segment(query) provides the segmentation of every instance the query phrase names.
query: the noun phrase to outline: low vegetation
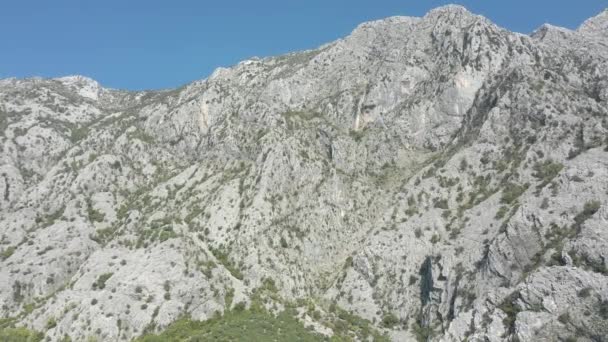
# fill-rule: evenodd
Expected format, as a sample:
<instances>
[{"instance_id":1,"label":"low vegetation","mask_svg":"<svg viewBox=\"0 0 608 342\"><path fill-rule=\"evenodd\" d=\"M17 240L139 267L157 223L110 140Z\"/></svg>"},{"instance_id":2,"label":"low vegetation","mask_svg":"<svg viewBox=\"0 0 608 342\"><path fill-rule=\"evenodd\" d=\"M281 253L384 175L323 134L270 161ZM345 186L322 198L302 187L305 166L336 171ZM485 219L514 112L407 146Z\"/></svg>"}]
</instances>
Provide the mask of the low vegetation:
<instances>
[{"instance_id":1,"label":"low vegetation","mask_svg":"<svg viewBox=\"0 0 608 342\"><path fill-rule=\"evenodd\" d=\"M0 330L0 341L5 342L38 342L43 340L44 336L42 333L33 331L25 328L4 328Z\"/></svg>"},{"instance_id":2,"label":"low vegetation","mask_svg":"<svg viewBox=\"0 0 608 342\"><path fill-rule=\"evenodd\" d=\"M541 190L551 182L559 173L563 169L563 165L561 163L550 160L546 160L542 162L537 162L533 167L534 172L533 176L541 182L537 186L537 191Z\"/></svg>"},{"instance_id":3,"label":"low vegetation","mask_svg":"<svg viewBox=\"0 0 608 342\"><path fill-rule=\"evenodd\" d=\"M175 322L159 335L146 335L139 338L135 342L194 341L301 341L319 341L325 339L321 336L308 329L299 321L286 311L275 315L264 310L235 310L228 312L222 316L218 316L206 321L195 321L185 317Z\"/></svg>"}]
</instances>

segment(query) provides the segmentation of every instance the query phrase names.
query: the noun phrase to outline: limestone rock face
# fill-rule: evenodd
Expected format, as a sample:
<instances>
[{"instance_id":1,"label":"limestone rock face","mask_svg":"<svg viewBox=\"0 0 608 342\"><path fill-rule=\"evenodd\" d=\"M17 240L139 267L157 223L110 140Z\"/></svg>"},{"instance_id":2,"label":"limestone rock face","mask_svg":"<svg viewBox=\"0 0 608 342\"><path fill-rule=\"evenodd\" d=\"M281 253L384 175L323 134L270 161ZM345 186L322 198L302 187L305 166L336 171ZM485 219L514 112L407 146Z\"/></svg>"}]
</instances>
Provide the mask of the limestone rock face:
<instances>
[{"instance_id":1,"label":"limestone rock face","mask_svg":"<svg viewBox=\"0 0 608 342\"><path fill-rule=\"evenodd\" d=\"M44 333L50 340L71 339L129 340L146 332L160 331L183 314L202 321L241 302L248 303L266 279L273 279L281 298L335 304L370 321L394 340L473 341L535 341L574 337L581 341L603 341L608 334L608 16L607 10L573 30L544 25L530 36L509 32L457 5L435 9L422 18L393 17L360 25L349 36L315 49L276 57L247 60L229 68L219 68L208 78L174 90L131 92L108 89L85 77L0 79L0 316ZM315 329L331 336L321 317L301 317Z\"/></svg>"}]
</instances>

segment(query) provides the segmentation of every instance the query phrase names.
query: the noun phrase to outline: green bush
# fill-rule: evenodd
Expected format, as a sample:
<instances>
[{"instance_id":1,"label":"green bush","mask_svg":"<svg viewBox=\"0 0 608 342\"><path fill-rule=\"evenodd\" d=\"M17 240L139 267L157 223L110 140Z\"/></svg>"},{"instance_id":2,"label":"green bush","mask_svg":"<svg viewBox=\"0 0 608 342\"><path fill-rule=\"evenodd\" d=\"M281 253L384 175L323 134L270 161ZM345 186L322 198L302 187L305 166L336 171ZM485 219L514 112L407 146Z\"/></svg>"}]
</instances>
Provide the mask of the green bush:
<instances>
[{"instance_id":1,"label":"green bush","mask_svg":"<svg viewBox=\"0 0 608 342\"><path fill-rule=\"evenodd\" d=\"M600 302L599 305L598 311L600 315L604 320L608 320L608 300L604 300Z\"/></svg>"},{"instance_id":2,"label":"green bush","mask_svg":"<svg viewBox=\"0 0 608 342\"><path fill-rule=\"evenodd\" d=\"M509 210L509 207L503 205L503 206L500 207L495 216L495 219L501 219L505 217Z\"/></svg>"},{"instance_id":3,"label":"green bush","mask_svg":"<svg viewBox=\"0 0 608 342\"><path fill-rule=\"evenodd\" d=\"M14 246L9 246L1 252L0 253L0 259L3 261L7 259L13 254L16 249L16 247Z\"/></svg>"},{"instance_id":4,"label":"green bush","mask_svg":"<svg viewBox=\"0 0 608 342\"><path fill-rule=\"evenodd\" d=\"M100 275L96 281L92 284L92 289L95 290L99 289L100 290L105 288L105 284L108 279L114 274L110 272L111 273L105 273Z\"/></svg>"},{"instance_id":5,"label":"green bush","mask_svg":"<svg viewBox=\"0 0 608 342\"><path fill-rule=\"evenodd\" d=\"M92 222L103 222L105 218L105 214L99 211L94 208L91 201L87 199L87 211L89 219Z\"/></svg>"},{"instance_id":6,"label":"green bush","mask_svg":"<svg viewBox=\"0 0 608 342\"><path fill-rule=\"evenodd\" d=\"M385 314L382 319L382 324L384 327L391 328L398 324L399 322L399 320L397 316L396 316L392 313L387 313L389 314Z\"/></svg>"},{"instance_id":7,"label":"green bush","mask_svg":"<svg viewBox=\"0 0 608 342\"><path fill-rule=\"evenodd\" d=\"M601 204L598 200L593 200L585 203L584 208L583 206L583 211L578 214L574 217L574 222L573 229L574 227L578 233L582 228L582 224L592 216L599 210Z\"/></svg>"},{"instance_id":8,"label":"green bush","mask_svg":"<svg viewBox=\"0 0 608 342\"><path fill-rule=\"evenodd\" d=\"M432 328L427 326L423 326L418 322L414 322L411 327L415 336L417 341L424 342L429 341L435 334Z\"/></svg>"},{"instance_id":9,"label":"green bush","mask_svg":"<svg viewBox=\"0 0 608 342\"><path fill-rule=\"evenodd\" d=\"M551 182L559 173L563 168L563 164L550 160L546 160L542 162L538 162L533 166L534 174L532 175L540 181L540 185L537 185L537 190L539 191Z\"/></svg>"},{"instance_id":10,"label":"green bush","mask_svg":"<svg viewBox=\"0 0 608 342\"><path fill-rule=\"evenodd\" d=\"M86 127L73 127L71 131L70 139L72 143L76 143L81 140L87 137L88 133L88 128Z\"/></svg>"},{"instance_id":11,"label":"green bush","mask_svg":"<svg viewBox=\"0 0 608 342\"><path fill-rule=\"evenodd\" d=\"M513 292L503 300L503 302L497 307L501 310L507 315L503 320L503 324L507 327L509 332L512 333L515 327L515 323L517 314L521 311L521 308L517 305L516 301L518 300L519 296L519 292Z\"/></svg>"},{"instance_id":12,"label":"green bush","mask_svg":"<svg viewBox=\"0 0 608 342\"><path fill-rule=\"evenodd\" d=\"M54 317L50 317L52 318L49 318L46 324L46 329L52 329L56 327L57 323L55 318Z\"/></svg>"},{"instance_id":13,"label":"green bush","mask_svg":"<svg viewBox=\"0 0 608 342\"><path fill-rule=\"evenodd\" d=\"M446 210L450 208L449 207L447 199L436 199L434 202L434 207L437 208Z\"/></svg>"},{"instance_id":14,"label":"green bush","mask_svg":"<svg viewBox=\"0 0 608 342\"><path fill-rule=\"evenodd\" d=\"M568 325L569 324L571 320L570 316L568 312L567 312L558 316L558 321L563 324L566 325Z\"/></svg>"},{"instance_id":15,"label":"green bush","mask_svg":"<svg viewBox=\"0 0 608 342\"><path fill-rule=\"evenodd\" d=\"M229 257L229 253L224 251L220 249L216 249L209 247L210 251L217 260L236 278L242 281L244 277L240 269L234 263Z\"/></svg>"},{"instance_id":16,"label":"green bush","mask_svg":"<svg viewBox=\"0 0 608 342\"><path fill-rule=\"evenodd\" d=\"M508 183L503 191L503 193L501 199L501 203L507 204L511 204L515 201L527 190L529 185L527 184L521 185L512 183Z\"/></svg>"},{"instance_id":17,"label":"green bush","mask_svg":"<svg viewBox=\"0 0 608 342\"><path fill-rule=\"evenodd\" d=\"M234 297L235 292L234 289L230 288L230 290L229 288L225 294L224 299L224 301L226 310L229 310L232 304Z\"/></svg>"},{"instance_id":18,"label":"green bush","mask_svg":"<svg viewBox=\"0 0 608 342\"><path fill-rule=\"evenodd\" d=\"M280 244L282 248L287 248L288 246L288 244L284 237L281 237L280 240Z\"/></svg>"},{"instance_id":19,"label":"green bush","mask_svg":"<svg viewBox=\"0 0 608 342\"><path fill-rule=\"evenodd\" d=\"M585 287L578 292L578 296L582 298L586 298L590 296L592 289L591 287Z\"/></svg>"}]
</instances>

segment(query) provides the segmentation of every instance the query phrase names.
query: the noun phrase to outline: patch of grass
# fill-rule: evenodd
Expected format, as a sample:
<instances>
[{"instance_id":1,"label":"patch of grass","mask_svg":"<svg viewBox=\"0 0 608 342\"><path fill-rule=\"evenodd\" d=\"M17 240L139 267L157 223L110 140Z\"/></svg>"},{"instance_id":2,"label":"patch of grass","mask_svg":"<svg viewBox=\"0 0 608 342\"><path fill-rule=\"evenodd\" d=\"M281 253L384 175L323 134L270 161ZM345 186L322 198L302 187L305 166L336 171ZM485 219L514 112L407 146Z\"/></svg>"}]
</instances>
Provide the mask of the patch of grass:
<instances>
[{"instance_id":1,"label":"patch of grass","mask_svg":"<svg viewBox=\"0 0 608 342\"><path fill-rule=\"evenodd\" d=\"M38 342L43 340L44 336L42 333L33 331L25 328L5 328L0 330L0 341L7 342Z\"/></svg>"},{"instance_id":2,"label":"patch of grass","mask_svg":"<svg viewBox=\"0 0 608 342\"><path fill-rule=\"evenodd\" d=\"M323 336L317 334L305 328L303 324L294 317L287 311L283 311L276 316L264 310L235 310L228 312L222 316L218 316L206 321L194 321L188 318L183 318L175 322L159 335L146 335L138 338L134 342L189 341L293 341L318 341L323 340Z\"/></svg>"},{"instance_id":3,"label":"patch of grass","mask_svg":"<svg viewBox=\"0 0 608 342\"><path fill-rule=\"evenodd\" d=\"M16 249L16 247L14 246L9 246L1 252L0 253L0 259L3 261L9 258L13 254Z\"/></svg>"}]
</instances>

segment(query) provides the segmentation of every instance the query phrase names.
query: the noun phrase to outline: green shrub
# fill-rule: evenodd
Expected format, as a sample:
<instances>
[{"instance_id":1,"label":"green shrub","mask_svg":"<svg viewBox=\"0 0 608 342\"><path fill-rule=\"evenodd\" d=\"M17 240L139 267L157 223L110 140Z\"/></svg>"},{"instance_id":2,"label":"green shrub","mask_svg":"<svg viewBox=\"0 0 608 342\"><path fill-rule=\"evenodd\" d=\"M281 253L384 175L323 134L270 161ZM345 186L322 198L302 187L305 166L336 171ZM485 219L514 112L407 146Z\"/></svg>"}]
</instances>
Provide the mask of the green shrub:
<instances>
[{"instance_id":1,"label":"green shrub","mask_svg":"<svg viewBox=\"0 0 608 342\"><path fill-rule=\"evenodd\" d=\"M89 237L91 238L91 239L101 245L104 245L111 241L117 229L113 227L109 227L107 228L97 230L95 235Z\"/></svg>"},{"instance_id":2,"label":"green shrub","mask_svg":"<svg viewBox=\"0 0 608 342\"><path fill-rule=\"evenodd\" d=\"M503 205L503 206L500 207L495 216L495 219L500 219L504 218L507 213L508 213L509 209L509 207Z\"/></svg>"},{"instance_id":3,"label":"green shrub","mask_svg":"<svg viewBox=\"0 0 608 342\"><path fill-rule=\"evenodd\" d=\"M533 175L536 178L541 182L537 186L537 190L539 191L551 182L559 173L563 169L563 165L561 163L555 162L549 159L542 162L537 162L533 167L534 172Z\"/></svg>"},{"instance_id":4,"label":"green shrub","mask_svg":"<svg viewBox=\"0 0 608 342\"><path fill-rule=\"evenodd\" d=\"M219 249L215 249L210 247L209 249L214 256L232 275L239 280L243 280L243 275L239 268L232 262L229 257L229 253L223 251Z\"/></svg>"},{"instance_id":5,"label":"green shrub","mask_svg":"<svg viewBox=\"0 0 608 342\"><path fill-rule=\"evenodd\" d=\"M503 191L503 193L501 199L501 203L507 204L511 204L515 201L528 189L529 185L530 184L526 184L522 185L512 183L508 183Z\"/></svg>"},{"instance_id":6,"label":"green shrub","mask_svg":"<svg viewBox=\"0 0 608 342\"><path fill-rule=\"evenodd\" d=\"M549 207L549 199L546 197L544 197L540 206L541 209L548 209Z\"/></svg>"},{"instance_id":7,"label":"green shrub","mask_svg":"<svg viewBox=\"0 0 608 342\"><path fill-rule=\"evenodd\" d=\"M88 134L88 128L86 127L74 127L76 128L72 128L71 132L70 139L72 143L76 143L81 140L85 138Z\"/></svg>"},{"instance_id":8,"label":"green shrub","mask_svg":"<svg viewBox=\"0 0 608 342\"><path fill-rule=\"evenodd\" d=\"M7 259L13 254L16 249L16 247L14 246L9 246L1 252L0 253L0 259L3 261Z\"/></svg>"},{"instance_id":9,"label":"green shrub","mask_svg":"<svg viewBox=\"0 0 608 342\"><path fill-rule=\"evenodd\" d=\"M273 293L277 293L278 291L275 282L272 278L263 278L261 288L265 290L269 291Z\"/></svg>"},{"instance_id":10,"label":"green shrub","mask_svg":"<svg viewBox=\"0 0 608 342\"><path fill-rule=\"evenodd\" d=\"M578 292L578 296L582 298L586 298L590 296L592 288L590 287L585 287Z\"/></svg>"},{"instance_id":11,"label":"green shrub","mask_svg":"<svg viewBox=\"0 0 608 342\"><path fill-rule=\"evenodd\" d=\"M599 308L598 310L600 315L604 320L608 320L608 300L604 300L599 303Z\"/></svg>"},{"instance_id":12,"label":"green shrub","mask_svg":"<svg viewBox=\"0 0 608 342\"><path fill-rule=\"evenodd\" d=\"M95 290L99 289L100 290L105 288L105 284L108 279L114 274L110 272L111 273L105 273L100 275L96 281L92 284L92 289Z\"/></svg>"},{"instance_id":13,"label":"green shrub","mask_svg":"<svg viewBox=\"0 0 608 342\"><path fill-rule=\"evenodd\" d=\"M565 325L567 325L569 324L571 320L570 316L568 312L567 312L560 315L559 314L558 321L561 323Z\"/></svg>"},{"instance_id":14,"label":"green shrub","mask_svg":"<svg viewBox=\"0 0 608 342\"><path fill-rule=\"evenodd\" d=\"M434 207L437 208L446 210L450 208L449 207L447 199L436 199L434 202Z\"/></svg>"},{"instance_id":15,"label":"green shrub","mask_svg":"<svg viewBox=\"0 0 608 342\"><path fill-rule=\"evenodd\" d=\"M399 320L397 316L396 316L392 313L387 313L389 314L385 314L382 319L382 324L384 327L391 328L398 324L399 322Z\"/></svg>"},{"instance_id":16,"label":"green shrub","mask_svg":"<svg viewBox=\"0 0 608 342\"><path fill-rule=\"evenodd\" d=\"M517 314L521 311L520 307L515 303L519 297L519 292L513 292L503 300L503 302L497 307L501 310L507 315L503 320L503 324L508 328L509 333L512 333L515 327L515 323Z\"/></svg>"},{"instance_id":17,"label":"green shrub","mask_svg":"<svg viewBox=\"0 0 608 342\"><path fill-rule=\"evenodd\" d=\"M103 222L104 218L105 218L105 214L95 209L92 204L91 200L87 200L87 211L89 219L92 222Z\"/></svg>"},{"instance_id":18,"label":"green shrub","mask_svg":"<svg viewBox=\"0 0 608 342\"><path fill-rule=\"evenodd\" d=\"M574 217L574 222L573 229L574 227L579 234L582 228L582 224L597 212L601 206L601 202L596 200L592 200L585 203L584 208L583 206L583 211L578 214Z\"/></svg>"},{"instance_id":19,"label":"green shrub","mask_svg":"<svg viewBox=\"0 0 608 342\"><path fill-rule=\"evenodd\" d=\"M418 322L416 322L412 324L412 329L417 341L422 342L426 342L430 340L434 335L435 334L432 328L427 326L423 326Z\"/></svg>"},{"instance_id":20,"label":"green shrub","mask_svg":"<svg viewBox=\"0 0 608 342\"><path fill-rule=\"evenodd\" d=\"M55 318L54 317L50 317L52 318L49 318L46 324L46 329L48 330L56 327L57 323Z\"/></svg>"},{"instance_id":21,"label":"green shrub","mask_svg":"<svg viewBox=\"0 0 608 342\"><path fill-rule=\"evenodd\" d=\"M234 293L235 293L234 289L230 288L230 290L229 288L225 294L224 299L224 301L226 310L229 310L232 304L234 297Z\"/></svg>"}]
</instances>

